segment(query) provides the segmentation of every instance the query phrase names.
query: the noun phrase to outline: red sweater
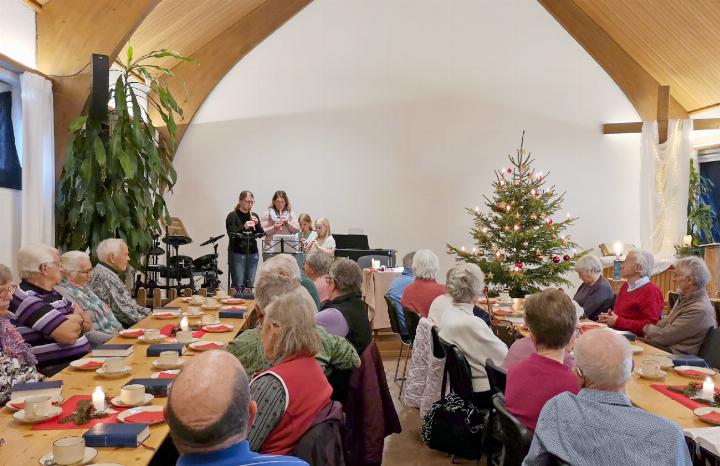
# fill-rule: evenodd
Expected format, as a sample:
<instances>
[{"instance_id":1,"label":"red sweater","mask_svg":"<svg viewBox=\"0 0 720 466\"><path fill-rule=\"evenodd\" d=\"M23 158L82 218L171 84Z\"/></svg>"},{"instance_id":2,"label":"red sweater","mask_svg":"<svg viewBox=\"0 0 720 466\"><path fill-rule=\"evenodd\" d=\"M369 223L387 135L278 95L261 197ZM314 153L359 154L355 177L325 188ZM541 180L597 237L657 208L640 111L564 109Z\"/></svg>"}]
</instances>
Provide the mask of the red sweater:
<instances>
[{"instance_id":1,"label":"red sweater","mask_svg":"<svg viewBox=\"0 0 720 466\"><path fill-rule=\"evenodd\" d=\"M664 305L664 301L661 290L654 284L650 282L635 290L628 292L628 287L627 283L623 284L616 299L613 311L618 316L614 329L621 330L631 331L637 335L642 336L644 326L648 324L654 324L660 320Z\"/></svg>"},{"instance_id":2,"label":"red sweater","mask_svg":"<svg viewBox=\"0 0 720 466\"><path fill-rule=\"evenodd\" d=\"M405 288L401 300L401 305L417 313L423 317L427 318L430 306L435 298L445 293L445 287L434 280L416 279Z\"/></svg>"}]
</instances>

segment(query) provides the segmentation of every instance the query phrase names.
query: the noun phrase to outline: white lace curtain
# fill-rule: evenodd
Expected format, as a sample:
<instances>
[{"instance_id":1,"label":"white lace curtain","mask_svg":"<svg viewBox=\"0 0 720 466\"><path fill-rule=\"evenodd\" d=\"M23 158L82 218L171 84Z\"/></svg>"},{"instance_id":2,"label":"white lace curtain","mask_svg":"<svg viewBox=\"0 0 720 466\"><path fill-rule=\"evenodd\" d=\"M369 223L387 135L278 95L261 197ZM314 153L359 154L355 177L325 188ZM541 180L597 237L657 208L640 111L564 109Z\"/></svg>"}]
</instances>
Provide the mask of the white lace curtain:
<instances>
[{"instance_id":1,"label":"white lace curtain","mask_svg":"<svg viewBox=\"0 0 720 466\"><path fill-rule=\"evenodd\" d=\"M658 144L658 125L656 121L643 123L642 136L640 182L640 228L642 248L651 252L659 259L671 260L675 253L674 245L682 243L686 231L689 178L689 163L692 153L690 134L692 127L692 120L669 120L668 125L668 137L666 143Z\"/></svg>"}]
</instances>

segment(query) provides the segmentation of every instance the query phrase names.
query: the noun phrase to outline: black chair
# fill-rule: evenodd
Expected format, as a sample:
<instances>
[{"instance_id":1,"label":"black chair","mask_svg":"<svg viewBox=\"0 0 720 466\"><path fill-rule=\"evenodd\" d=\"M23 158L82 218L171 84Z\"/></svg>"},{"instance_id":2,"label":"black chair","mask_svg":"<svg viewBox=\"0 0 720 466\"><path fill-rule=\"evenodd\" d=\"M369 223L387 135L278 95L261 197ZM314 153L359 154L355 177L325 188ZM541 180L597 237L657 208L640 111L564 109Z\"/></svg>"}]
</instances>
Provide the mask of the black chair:
<instances>
[{"instance_id":1,"label":"black chair","mask_svg":"<svg viewBox=\"0 0 720 466\"><path fill-rule=\"evenodd\" d=\"M356 262L360 267L362 269L371 268L371 259L379 260L381 266L390 267L390 257L385 255L365 255L358 258Z\"/></svg>"},{"instance_id":2,"label":"black chair","mask_svg":"<svg viewBox=\"0 0 720 466\"><path fill-rule=\"evenodd\" d=\"M485 364L485 368L488 378L492 393L505 393L507 374L505 370L497 366L492 359L488 358Z\"/></svg>"},{"instance_id":3,"label":"black chair","mask_svg":"<svg viewBox=\"0 0 720 466\"><path fill-rule=\"evenodd\" d=\"M417 328L420 319L420 315L413 311L407 308L403 307L403 311L405 318L406 326L411 346L414 342Z\"/></svg>"},{"instance_id":4,"label":"black chair","mask_svg":"<svg viewBox=\"0 0 720 466\"><path fill-rule=\"evenodd\" d=\"M720 328L711 328L708 332L698 354L698 356L705 360L709 367L714 368L720 368Z\"/></svg>"},{"instance_id":5,"label":"black chair","mask_svg":"<svg viewBox=\"0 0 720 466\"><path fill-rule=\"evenodd\" d=\"M472 383L472 374L470 366L462 351L456 346L440 340L442 346L446 356L445 369L451 390L461 398L472 401L474 393Z\"/></svg>"},{"instance_id":6,"label":"black chair","mask_svg":"<svg viewBox=\"0 0 720 466\"><path fill-rule=\"evenodd\" d=\"M442 359L445 358L445 353L444 348L439 337L439 332L438 327L433 325L431 328L431 332L432 346L433 356L438 359Z\"/></svg>"},{"instance_id":7,"label":"black chair","mask_svg":"<svg viewBox=\"0 0 720 466\"><path fill-rule=\"evenodd\" d=\"M497 413L500 426L500 435L503 447L502 462L502 466L520 466L527 455L532 441L532 435L525 425L506 410L504 396L496 393L493 397L493 405Z\"/></svg>"},{"instance_id":8,"label":"black chair","mask_svg":"<svg viewBox=\"0 0 720 466\"><path fill-rule=\"evenodd\" d=\"M394 302L389 296L385 295L384 297L387 305L391 328L392 332L397 334L400 337L401 343L400 349L396 363L396 368L394 376L394 382L401 380L400 392L402 394L407 366L407 362L411 351L411 344L410 340L407 336L403 338L401 331L400 324ZM399 364L402 358L404 348L408 349L405 356L405 363L403 372L401 377L398 379Z\"/></svg>"},{"instance_id":9,"label":"black chair","mask_svg":"<svg viewBox=\"0 0 720 466\"><path fill-rule=\"evenodd\" d=\"M674 306L678 299L679 299L680 295L678 292L672 291L668 291L668 307L671 311Z\"/></svg>"}]
</instances>

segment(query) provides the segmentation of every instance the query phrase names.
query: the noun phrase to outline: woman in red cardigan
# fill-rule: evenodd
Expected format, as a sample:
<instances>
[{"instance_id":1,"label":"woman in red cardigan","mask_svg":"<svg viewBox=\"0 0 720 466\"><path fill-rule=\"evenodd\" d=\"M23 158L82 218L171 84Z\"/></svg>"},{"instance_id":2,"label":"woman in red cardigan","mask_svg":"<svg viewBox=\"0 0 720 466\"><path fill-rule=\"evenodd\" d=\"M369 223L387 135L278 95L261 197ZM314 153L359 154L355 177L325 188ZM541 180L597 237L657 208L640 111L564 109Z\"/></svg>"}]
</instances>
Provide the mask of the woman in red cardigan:
<instances>
[{"instance_id":1,"label":"woman in red cardigan","mask_svg":"<svg viewBox=\"0 0 720 466\"><path fill-rule=\"evenodd\" d=\"M314 356L319 352L320 342L314 320L316 306L306 289L298 285L296 289L274 299L264 310L264 316L260 337L266 358L274 364L269 370L257 374L250 383L250 396L257 404L257 417L248 434L251 451L282 455L292 453L297 443L310 428L321 410L331 402L332 389Z\"/></svg>"},{"instance_id":2,"label":"woman in red cardigan","mask_svg":"<svg viewBox=\"0 0 720 466\"><path fill-rule=\"evenodd\" d=\"M654 324L661 319L664 302L662 292L657 286L650 282L650 277L654 264L654 258L649 252L633 248L627 255L622 265L621 277L627 281L621 288L617 296L613 309L599 316L599 321L617 330L631 331L637 335L642 336L644 325Z\"/></svg>"}]
</instances>

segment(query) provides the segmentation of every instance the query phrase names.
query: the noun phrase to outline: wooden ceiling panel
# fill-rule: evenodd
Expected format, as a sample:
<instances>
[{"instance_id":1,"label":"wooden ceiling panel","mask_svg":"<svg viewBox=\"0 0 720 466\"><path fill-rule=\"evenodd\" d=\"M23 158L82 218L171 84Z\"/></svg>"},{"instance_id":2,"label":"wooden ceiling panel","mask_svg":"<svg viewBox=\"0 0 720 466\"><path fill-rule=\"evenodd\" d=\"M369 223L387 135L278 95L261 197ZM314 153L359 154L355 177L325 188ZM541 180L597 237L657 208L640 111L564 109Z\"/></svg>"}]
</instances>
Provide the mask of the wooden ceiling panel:
<instances>
[{"instance_id":1,"label":"wooden ceiling panel","mask_svg":"<svg viewBox=\"0 0 720 466\"><path fill-rule=\"evenodd\" d=\"M210 1L188 0L163 0L144 21L128 41L128 45L132 46L134 58L151 51L164 48L174 50L184 55L192 56L196 51L261 5L266 0L214 0ZM177 64L173 58L163 58L152 63L171 68ZM127 45L119 57L124 60L127 55Z\"/></svg>"},{"instance_id":2,"label":"wooden ceiling panel","mask_svg":"<svg viewBox=\"0 0 720 466\"><path fill-rule=\"evenodd\" d=\"M619 44L627 53L659 83L670 86L672 96L686 109L693 110L720 102L720 87L716 78L720 75L720 29L717 24L720 17L720 0L696 0L688 1L666 0L573 0L576 4Z\"/></svg>"}]
</instances>

